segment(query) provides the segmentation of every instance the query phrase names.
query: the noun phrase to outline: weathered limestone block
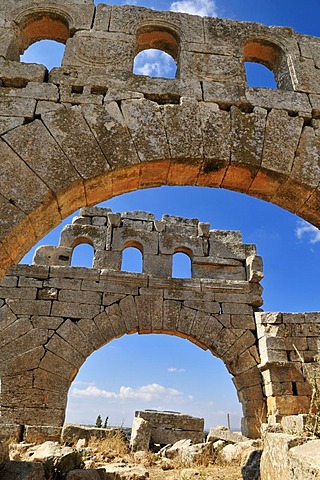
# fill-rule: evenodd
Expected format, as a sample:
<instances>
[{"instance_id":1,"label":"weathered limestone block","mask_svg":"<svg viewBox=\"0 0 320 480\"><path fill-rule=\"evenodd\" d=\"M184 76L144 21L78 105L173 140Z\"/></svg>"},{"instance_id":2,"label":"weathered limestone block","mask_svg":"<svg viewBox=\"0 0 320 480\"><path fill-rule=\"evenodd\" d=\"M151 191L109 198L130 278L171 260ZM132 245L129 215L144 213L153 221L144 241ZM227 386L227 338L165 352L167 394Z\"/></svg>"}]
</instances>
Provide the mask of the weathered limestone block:
<instances>
[{"instance_id":1,"label":"weathered limestone block","mask_svg":"<svg viewBox=\"0 0 320 480\"><path fill-rule=\"evenodd\" d=\"M112 7L109 5L102 4L98 4L96 8L95 16L94 21L94 25L93 27L95 31L107 31L109 27L111 15Z\"/></svg>"},{"instance_id":2,"label":"weathered limestone block","mask_svg":"<svg viewBox=\"0 0 320 480\"><path fill-rule=\"evenodd\" d=\"M194 443L202 443L204 440L204 432L198 432L191 430L190 431L186 430L178 430L158 428L151 428L151 442L154 444L158 444L162 445L173 444L180 440L189 439Z\"/></svg>"},{"instance_id":3,"label":"weathered limestone block","mask_svg":"<svg viewBox=\"0 0 320 480\"><path fill-rule=\"evenodd\" d=\"M33 264L38 265L45 265L52 266L57 265L66 266L70 266L72 254L73 249L69 247L64 247L60 246L59 248L55 247L47 246L41 246L36 249L33 259Z\"/></svg>"},{"instance_id":4,"label":"weathered limestone block","mask_svg":"<svg viewBox=\"0 0 320 480\"><path fill-rule=\"evenodd\" d=\"M214 442L218 440L222 440L227 442L230 443L237 443L244 442L250 439L237 432L233 432L226 427L222 426L218 426L218 427L211 428L207 437L206 441L209 442Z\"/></svg>"},{"instance_id":5,"label":"weathered limestone block","mask_svg":"<svg viewBox=\"0 0 320 480\"><path fill-rule=\"evenodd\" d=\"M284 433L294 435L303 435L304 432L306 432L307 428L306 428L309 420L309 416L306 414L300 414L298 415L290 415L284 416L281 420L281 424Z\"/></svg>"},{"instance_id":6,"label":"weathered limestone block","mask_svg":"<svg viewBox=\"0 0 320 480\"><path fill-rule=\"evenodd\" d=\"M232 105L239 107L248 106L248 102L245 96L245 86L235 83L234 85L232 82L224 83L217 81L213 82L203 81L203 100L206 102L213 102L219 105L220 108L230 107Z\"/></svg>"},{"instance_id":7,"label":"weathered limestone block","mask_svg":"<svg viewBox=\"0 0 320 480\"><path fill-rule=\"evenodd\" d=\"M203 140L203 154L205 159L205 163L198 184L200 185L215 184L220 185L223 179L225 173L226 167L229 163L230 159L231 139L231 130L230 113L219 110L218 104L202 102L200 105L200 110L202 130Z\"/></svg>"},{"instance_id":8,"label":"weathered limestone block","mask_svg":"<svg viewBox=\"0 0 320 480\"><path fill-rule=\"evenodd\" d=\"M264 440L264 447L261 459L260 470L261 480L272 480L276 478L278 480L287 480L295 478L290 475L290 460L288 454L291 448L296 447L305 443L306 439L302 437L284 434L268 433Z\"/></svg>"},{"instance_id":9,"label":"weathered limestone block","mask_svg":"<svg viewBox=\"0 0 320 480\"><path fill-rule=\"evenodd\" d=\"M135 417L133 421L131 435L130 444L132 452L143 451L149 451L149 447L151 438L151 427L150 423L142 418Z\"/></svg>"},{"instance_id":10,"label":"weathered limestone block","mask_svg":"<svg viewBox=\"0 0 320 480\"><path fill-rule=\"evenodd\" d=\"M3 464L0 468L0 472L4 479L9 480L15 480L19 478L23 478L25 480L45 480L45 472L42 463L13 461L8 461Z\"/></svg>"},{"instance_id":11,"label":"weathered limestone block","mask_svg":"<svg viewBox=\"0 0 320 480\"><path fill-rule=\"evenodd\" d=\"M192 263L192 273L194 278L209 278L229 280L246 280L246 272L243 263L240 261L231 260L227 261L222 261L221 259L212 257L194 257Z\"/></svg>"},{"instance_id":12,"label":"weathered limestone block","mask_svg":"<svg viewBox=\"0 0 320 480\"><path fill-rule=\"evenodd\" d=\"M137 418L141 418L149 422L152 426L157 427L177 429L181 430L198 431L203 431L204 425L204 418L199 418L184 414L171 412L166 412L150 410L146 410L144 411L137 411L135 415Z\"/></svg>"},{"instance_id":13,"label":"weathered limestone block","mask_svg":"<svg viewBox=\"0 0 320 480\"><path fill-rule=\"evenodd\" d=\"M128 35L121 33L100 33L96 31L84 32L79 32L67 41L66 48L63 60L62 67L103 66L106 70L106 74L110 76L120 76L132 73L132 62L134 47L134 39L132 35Z\"/></svg>"},{"instance_id":14,"label":"weathered limestone block","mask_svg":"<svg viewBox=\"0 0 320 480\"><path fill-rule=\"evenodd\" d=\"M43 83L45 78L46 72L46 67L43 65L34 64L30 64L15 62L7 60L6 61L2 60L0 63L0 79L5 87L23 88L30 82L34 82Z\"/></svg>"},{"instance_id":15,"label":"weathered limestone block","mask_svg":"<svg viewBox=\"0 0 320 480\"><path fill-rule=\"evenodd\" d=\"M113 480L149 480L149 474L146 468L142 466L133 465L120 463L119 465L115 463L110 465L105 465L101 468L106 474L108 479Z\"/></svg>"},{"instance_id":16,"label":"weathered limestone block","mask_svg":"<svg viewBox=\"0 0 320 480\"><path fill-rule=\"evenodd\" d=\"M138 245L142 247L144 253L156 255L158 252L158 234L155 232L146 232L142 230L135 230L131 228L124 227L122 228L114 229L111 248L115 250L122 250L128 245L136 243Z\"/></svg>"},{"instance_id":17,"label":"weathered limestone block","mask_svg":"<svg viewBox=\"0 0 320 480\"><path fill-rule=\"evenodd\" d=\"M17 42L17 36L15 31L11 28L6 28L6 23L2 16L3 11L0 14L0 55L1 59L13 60L14 61L19 61L19 54Z\"/></svg>"},{"instance_id":18,"label":"weathered limestone block","mask_svg":"<svg viewBox=\"0 0 320 480\"><path fill-rule=\"evenodd\" d=\"M89 127L81 113L80 107L74 107L70 108L64 108L43 114L42 119L44 123L64 152L81 176L85 179L91 178L93 176L102 174L109 169L109 165Z\"/></svg>"},{"instance_id":19,"label":"weathered limestone block","mask_svg":"<svg viewBox=\"0 0 320 480\"><path fill-rule=\"evenodd\" d=\"M300 183L304 183L314 187L318 186L317 180L320 174L319 158L320 148L320 139L316 136L313 128L309 127L304 127L301 135L292 170L291 177Z\"/></svg>"},{"instance_id":20,"label":"weathered limestone block","mask_svg":"<svg viewBox=\"0 0 320 480\"><path fill-rule=\"evenodd\" d=\"M260 165L262 148L263 148L267 111L259 107L255 107L252 113L244 113L236 107L231 107L231 115L232 127L231 134L233 140L231 162L235 164L240 164L244 163L250 165L252 169Z\"/></svg>"},{"instance_id":21,"label":"weathered limestone block","mask_svg":"<svg viewBox=\"0 0 320 480\"><path fill-rule=\"evenodd\" d=\"M65 226L61 232L59 246L72 248L76 246L78 238L82 239L82 244L86 238L89 244L93 245L95 249L101 250L105 250L106 240L106 228L93 225L76 225L69 225Z\"/></svg>"},{"instance_id":22,"label":"weathered limestone block","mask_svg":"<svg viewBox=\"0 0 320 480\"><path fill-rule=\"evenodd\" d=\"M143 263L143 269L145 273L160 277L172 277L172 259L171 255L156 255L144 254Z\"/></svg>"},{"instance_id":23,"label":"weathered limestone block","mask_svg":"<svg viewBox=\"0 0 320 480\"><path fill-rule=\"evenodd\" d=\"M126 326L126 330L127 332L136 331L139 323L139 319L136 307L136 304L133 296L127 296L120 300L119 305L121 314Z\"/></svg>"},{"instance_id":24,"label":"weathered limestone block","mask_svg":"<svg viewBox=\"0 0 320 480\"><path fill-rule=\"evenodd\" d=\"M45 464L46 470L53 474L53 472L57 472L60 476L65 475L72 470L80 467L82 461L81 456L77 451L70 447L60 445L56 442L48 441L37 447L31 457L30 457L32 461L37 462L41 462Z\"/></svg>"},{"instance_id":25,"label":"weathered limestone block","mask_svg":"<svg viewBox=\"0 0 320 480\"><path fill-rule=\"evenodd\" d=\"M102 440L108 439L119 435L124 439L126 438L124 433L118 428L100 428L84 426L76 424L65 423L62 430L61 437L61 441L68 444L75 445L80 438L84 438L88 442L93 439Z\"/></svg>"},{"instance_id":26,"label":"weathered limestone block","mask_svg":"<svg viewBox=\"0 0 320 480\"><path fill-rule=\"evenodd\" d=\"M23 117L30 121L34 119L36 104L36 100L32 98L17 98L9 96L1 95L0 97L0 101L1 115L5 117Z\"/></svg>"},{"instance_id":27,"label":"weathered limestone block","mask_svg":"<svg viewBox=\"0 0 320 480\"><path fill-rule=\"evenodd\" d=\"M57 195L64 217L76 209L79 200L84 204L86 203L81 178L73 166L51 136L48 131L40 121L37 120L32 123L18 128L6 134L5 139L22 158L27 164L45 183L51 187L53 192Z\"/></svg>"},{"instance_id":28,"label":"weathered limestone block","mask_svg":"<svg viewBox=\"0 0 320 480\"><path fill-rule=\"evenodd\" d=\"M121 107L125 122L130 132L136 149L139 156L140 161L150 160L165 159L170 158L170 152L160 108L158 104L144 99L128 100L123 102Z\"/></svg>"},{"instance_id":29,"label":"weathered limestone block","mask_svg":"<svg viewBox=\"0 0 320 480\"><path fill-rule=\"evenodd\" d=\"M296 151L298 146L303 124L303 119L300 117L290 117L286 111L280 110L272 110L268 115L266 127L266 136L263 151L262 167L284 174L289 174L292 168Z\"/></svg>"},{"instance_id":30,"label":"weathered limestone block","mask_svg":"<svg viewBox=\"0 0 320 480\"><path fill-rule=\"evenodd\" d=\"M43 444L46 441L59 442L60 440L62 428L61 427L47 426L25 426L25 430L24 441L27 443Z\"/></svg>"},{"instance_id":31,"label":"weathered limestone block","mask_svg":"<svg viewBox=\"0 0 320 480\"><path fill-rule=\"evenodd\" d=\"M222 461L228 464L237 463L242 463L243 459L247 457L249 452L250 453L259 447L261 447L261 442L256 440L245 440L235 444L230 444L223 447L220 453Z\"/></svg>"},{"instance_id":32,"label":"weathered limestone block","mask_svg":"<svg viewBox=\"0 0 320 480\"><path fill-rule=\"evenodd\" d=\"M140 160L134 147L132 138L129 131L122 113L117 103L113 101L102 106L91 106L83 107L82 111L84 116L95 136L111 168L115 168L124 165L138 164Z\"/></svg>"},{"instance_id":33,"label":"weathered limestone block","mask_svg":"<svg viewBox=\"0 0 320 480\"><path fill-rule=\"evenodd\" d=\"M76 350L68 343L57 335L55 335L47 342L46 347L48 351L55 354L60 356L64 360L78 369L83 362L85 357L81 353ZM42 365L43 369L45 367Z\"/></svg>"},{"instance_id":34,"label":"weathered limestone block","mask_svg":"<svg viewBox=\"0 0 320 480\"><path fill-rule=\"evenodd\" d=\"M78 327L78 325L73 322L69 319L66 319L63 323L56 331L59 336L60 336L69 343L76 349L82 353L86 357L90 355L94 351L94 346Z\"/></svg>"},{"instance_id":35,"label":"weathered limestone block","mask_svg":"<svg viewBox=\"0 0 320 480\"><path fill-rule=\"evenodd\" d=\"M185 250L191 252L195 256L199 257L203 257L205 253L204 250L204 243L202 238L198 237L193 238L189 236L182 233L171 233L161 232L159 236L159 248L160 254L168 255L177 252Z\"/></svg>"},{"instance_id":36,"label":"weathered limestone block","mask_svg":"<svg viewBox=\"0 0 320 480\"><path fill-rule=\"evenodd\" d=\"M156 11L141 7L123 6L124 7L114 6L112 12L109 28L110 32L124 32L128 34L132 34L132 32L136 32L141 25L151 22L152 26L156 26L156 30L162 30L167 28L169 31L178 32L181 36L181 40L198 44L202 44L204 41L203 19L198 16L192 16L185 14L179 14L167 11Z\"/></svg>"},{"instance_id":37,"label":"weathered limestone block","mask_svg":"<svg viewBox=\"0 0 320 480\"><path fill-rule=\"evenodd\" d=\"M202 80L208 81L229 82L235 84L243 84L245 78L240 58L232 55L227 55L212 53L213 52L207 53L196 51L190 51L182 50L180 56L182 78L196 78Z\"/></svg>"},{"instance_id":38,"label":"weathered limestone block","mask_svg":"<svg viewBox=\"0 0 320 480\"><path fill-rule=\"evenodd\" d=\"M59 91L57 86L52 84L34 82L30 81L25 87L21 88L14 88L12 87L0 88L0 93L8 97L23 98L27 98L44 101L50 102L57 103L59 99Z\"/></svg>"},{"instance_id":39,"label":"weathered limestone block","mask_svg":"<svg viewBox=\"0 0 320 480\"><path fill-rule=\"evenodd\" d=\"M319 451L320 444L320 440L313 440L301 445L294 446L290 449L288 454L289 458L291 474L290 479L299 480L303 480L307 478L311 480L320 478L320 455Z\"/></svg>"},{"instance_id":40,"label":"weathered limestone block","mask_svg":"<svg viewBox=\"0 0 320 480\"><path fill-rule=\"evenodd\" d=\"M199 171L199 167L196 162L186 162L185 159L191 158L198 159L202 159L203 155L202 137L201 130L201 119L198 102L192 99L182 98L179 105L165 105L163 108L163 116L172 159L176 159L182 162L181 166L171 167L169 172L168 183L174 183L175 175L180 176L182 183L186 180L189 185L194 175L198 175ZM181 126L177 130L177 125Z\"/></svg>"},{"instance_id":41,"label":"weathered limestone block","mask_svg":"<svg viewBox=\"0 0 320 480\"><path fill-rule=\"evenodd\" d=\"M146 294L141 293L140 295L135 297L135 302L137 311L137 315L139 320L139 329L141 332L146 331L161 331L163 326L163 296L155 293L149 292Z\"/></svg>"},{"instance_id":42,"label":"weathered limestone block","mask_svg":"<svg viewBox=\"0 0 320 480\"><path fill-rule=\"evenodd\" d=\"M253 105L268 109L286 110L292 112L300 112L303 114L311 115L311 109L307 94L282 90L276 90L264 88L246 88L246 99Z\"/></svg>"},{"instance_id":43,"label":"weathered limestone block","mask_svg":"<svg viewBox=\"0 0 320 480\"><path fill-rule=\"evenodd\" d=\"M20 116L9 117L5 116L0 116L0 134L1 136L13 129L24 124L25 120L24 117Z\"/></svg>"}]
</instances>

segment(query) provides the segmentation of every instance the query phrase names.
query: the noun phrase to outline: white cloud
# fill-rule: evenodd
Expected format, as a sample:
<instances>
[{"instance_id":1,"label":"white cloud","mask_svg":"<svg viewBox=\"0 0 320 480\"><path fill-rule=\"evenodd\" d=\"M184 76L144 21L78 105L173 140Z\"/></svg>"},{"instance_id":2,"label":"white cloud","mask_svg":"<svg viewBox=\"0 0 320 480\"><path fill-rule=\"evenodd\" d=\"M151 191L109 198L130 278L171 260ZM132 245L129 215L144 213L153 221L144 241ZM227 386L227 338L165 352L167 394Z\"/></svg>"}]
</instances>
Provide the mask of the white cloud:
<instances>
[{"instance_id":1,"label":"white cloud","mask_svg":"<svg viewBox=\"0 0 320 480\"><path fill-rule=\"evenodd\" d=\"M296 228L295 233L298 239L302 239L302 237L307 237L309 242L309 243L314 244L320 242L320 230L316 227L303 220L299 219L297 223L297 227Z\"/></svg>"},{"instance_id":2,"label":"white cloud","mask_svg":"<svg viewBox=\"0 0 320 480\"><path fill-rule=\"evenodd\" d=\"M155 49L149 49L143 51L136 57L134 67L134 73L138 75L145 75L147 76L173 78L175 75L176 65L175 67L174 61L171 56L165 53Z\"/></svg>"},{"instance_id":3,"label":"white cloud","mask_svg":"<svg viewBox=\"0 0 320 480\"><path fill-rule=\"evenodd\" d=\"M162 398L177 397L182 393L175 389L162 386L158 384L150 384L135 388L125 386L121 386L118 392L110 392L91 385L82 390L80 389L74 388L72 392L72 396L77 397L91 397L95 398L100 397L110 399L116 399L127 400L129 399L151 401L157 400Z\"/></svg>"},{"instance_id":4,"label":"white cloud","mask_svg":"<svg viewBox=\"0 0 320 480\"><path fill-rule=\"evenodd\" d=\"M94 384L94 382L87 382L76 380L73 383L73 385L91 386L95 385Z\"/></svg>"},{"instance_id":5,"label":"white cloud","mask_svg":"<svg viewBox=\"0 0 320 480\"><path fill-rule=\"evenodd\" d=\"M217 16L217 11L216 7L215 0L194 0L196 1L188 0L183 0L177 1L172 2L170 9L171 11L176 12L188 13L188 14L204 16L209 16L213 17Z\"/></svg>"},{"instance_id":6,"label":"white cloud","mask_svg":"<svg viewBox=\"0 0 320 480\"><path fill-rule=\"evenodd\" d=\"M182 368L170 367L167 369L169 373L182 373L186 371L186 370Z\"/></svg>"}]
</instances>

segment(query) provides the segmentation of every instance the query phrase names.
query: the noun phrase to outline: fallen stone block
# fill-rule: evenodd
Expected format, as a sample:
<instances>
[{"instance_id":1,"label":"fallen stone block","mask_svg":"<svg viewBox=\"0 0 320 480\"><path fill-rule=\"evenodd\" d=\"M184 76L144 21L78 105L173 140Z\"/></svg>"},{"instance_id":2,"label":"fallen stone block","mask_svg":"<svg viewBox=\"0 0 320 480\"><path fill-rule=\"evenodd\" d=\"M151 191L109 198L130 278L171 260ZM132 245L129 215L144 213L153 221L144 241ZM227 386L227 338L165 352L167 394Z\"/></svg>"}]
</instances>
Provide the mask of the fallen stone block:
<instances>
[{"instance_id":1,"label":"fallen stone block","mask_svg":"<svg viewBox=\"0 0 320 480\"><path fill-rule=\"evenodd\" d=\"M102 480L100 479L104 477L101 477L98 470L86 470L76 469L78 470L73 470L68 473L66 477L66 480Z\"/></svg>"},{"instance_id":2,"label":"fallen stone block","mask_svg":"<svg viewBox=\"0 0 320 480\"><path fill-rule=\"evenodd\" d=\"M79 439L84 439L88 442L92 439L103 440L111 437L115 435L122 435L124 439L126 438L125 434L118 428L106 428L87 427L76 424L65 424L62 431L61 438L61 442L70 445L76 445Z\"/></svg>"},{"instance_id":3,"label":"fallen stone block","mask_svg":"<svg viewBox=\"0 0 320 480\"><path fill-rule=\"evenodd\" d=\"M306 438L290 435L278 433L267 433L264 439L264 449L261 457L260 472L261 480L269 480L273 479L282 480L290 480L294 478L289 475L290 469L290 464L288 452L291 448L296 447L306 442ZM304 477L305 480L309 477Z\"/></svg>"},{"instance_id":4,"label":"fallen stone block","mask_svg":"<svg viewBox=\"0 0 320 480\"><path fill-rule=\"evenodd\" d=\"M207 437L207 442L214 442L218 440L222 440L229 443L236 443L245 442L249 440L248 438L244 436L239 432L233 432L226 427L222 426L218 426L214 428L211 428Z\"/></svg>"},{"instance_id":5,"label":"fallen stone block","mask_svg":"<svg viewBox=\"0 0 320 480\"><path fill-rule=\"evenodd\" d=\"M57 442L52 442L48 441L36 448L33 454L30 458L31 461L43 463L46 474L55 472L61 475L65 475L69 472L80 467L82 462L81 454L73 448L59 445Z\"/></svg>"},{"instance_id":6,"label":"fallen stone block","mask_svg":"<svg viewBox=\"0 0 320 480\"><path fill-rule=\"evenodd\" d=\"M105 480L145 480L149 479L149 474L146 468L142 466L139 466L127 464L111 464L113 465L108 465L101 467L106 473Z\"/></svg>"},{"instance_id":7,"label":"fallen stone block","mask_svg":"<svg viewBox=\"0 0 320 480\"><path fill-rule=\"evenodd\" d=\"M135 417L133 421L131 434L130 445L133 452L141 451L145 451L149 450L149 448L151 437L151 427L150 423L142 418Z\"/></svg>"},{"instance_id":8,"label":"fallen stone block","mask_svg":"<svg viewBox=\"0 0 320 480\"><path fill-rule=\"evenodd\" d=\"M240 464L246 456L247 457L249 452L251 453L252 451L257 449L261 450L262 446L260 440L249 440L245 442L241 442L237 444L230 444L222 448L221 453L220 451L220 456L223 462L231 464L232 463L236 463Z\"/></svg>"},{"instance_id":9,"label":"fallen stone block","mask_svg":"<svg viewBox=\"0 0 320 480\"><path fill-rule=\"evenodd\" d=\"M15 461L8 461L0 466L0 478L4 480L45 480L45 473L43 465L40 463L27 462Z\"/></svg>"},{"instance_id":10,"label":"fallen stone block","mask_svg":"<svg viewBox=\"0 0 320 480\"><path fill-rule=\"evenodd\" d=\"M294 447L289 450L289 459L292 476L287 478L298 480L316 480L320 479L320 440L313 440L301 445Z\"/></svg>"}]
</instances>

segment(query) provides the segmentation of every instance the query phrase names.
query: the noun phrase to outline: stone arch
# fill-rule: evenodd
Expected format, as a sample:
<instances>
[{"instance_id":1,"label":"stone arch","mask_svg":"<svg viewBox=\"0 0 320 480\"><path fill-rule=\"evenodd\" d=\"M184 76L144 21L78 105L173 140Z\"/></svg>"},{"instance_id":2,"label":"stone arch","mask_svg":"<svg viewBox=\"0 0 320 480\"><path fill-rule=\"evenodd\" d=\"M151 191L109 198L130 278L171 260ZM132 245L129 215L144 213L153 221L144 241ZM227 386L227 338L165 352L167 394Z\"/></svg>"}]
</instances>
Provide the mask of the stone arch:
<instances>
[{"instance_id":1,"label":"stone arch","mask_svg":"<svg viewBox=\"0 0 320 480\"><path fill-rule=\"evenodd\" d=\"M318 205L319 195L317 176L313 174L317 168L317 139L314 129L304 123L304 119L284 110L255 109L251 114L234 106L229 113L212 104L188 99L178 104L162 105L146 99L122 100L122 109L113 101L106 105L63 108L42 114L40 119L14 129L3 135L0 144L0 154L6 169L1 186L1 211L6 220L1 231L1 248L2 274L52 228L81 206L95 204L119 194L142 188L164 185L192 185L218 187L239 191L269 201L298 215L317 226L320 222ZM88 163L86 158L94 158L94 162ZM251 142L248 130L256 141ZM309 171L304 168L305 164L311 165Z\"/></svg>"},{"instance_id":2,"label":"stone arch","mask_svg":"<svg viewBox=\"0 0 320 480\"><path fill-rule=\"evenodd\" d=\"M152 214L143 212L127 212L116 214L105 208L83 208L72 224L64 228L58 247L39 247L32 266L21 265L12 269L0 288L0 293L3 297L0 318L3 328L0 333L1 352L0 373L3 386L1 394L2 421L6 423L62 427L68 390L73 379L88 355L114 339L130 333L162 333L185 338L221 359L231 374L244 410L243 430L250 436L258 436L256 410L263 411L265 402L262 390L262 381L258 367L259 360L254 313L262 303L260 281L263 276L261 259L256 253L255 246L243 244L240 232L210 230L209 225L193 219L165 215L157 221ZM66 237L72 246L83 240L85 231L94 231L98 240L94 261L97 268L70 267L64 259ZM144 245L148 268L139 274L122 272L117 262L125 245L137 244L137 238L146 236L150 241ZM192 259L193 278L169 278L166 265L171 264L171 252L182 249L197 253ZM12 390L16 394L10 401Z\"/></svg>"},{"instance_id":3,"label":"stone arch","mask_svg":"<svg viewBox=\"0 0 320 480\"><path fill-rule=\"evenodd\" d=\"M219 313L219 306L212 301L210 305L200 300L194 300L189 285L183 295L184 284L173 280L165 282L171 293L163 298L163 285L156 282L148 293L143 293L147 284L145 275L102 273L98 275L89 269L75 268L65 270L63 278L60 270L52 269L46 272L44 267L36 267L32 274L29 266L19 266L21 277L30 278L34 274L37 278L49 276L43 283L51 287L40 287L38 295L39 300L32 302L33 313L24 306L24 319L19 319L19 312L23 306L20 299L12 298L0 310L1 315L5 315L9 324L6 332L19 332L21 336L12 340L2 346L2 360L0 367L2 384L1 401L1 420L8 424L21 424L40 429L48 425L59 428L63 426L68 390L80 367L90 354L116 338L137 332L141 334L156 333L175 335L189 340L202 349L209 350L224 362L233 379L240 400L243 406L243 431L252 437L259 436L259 426L255 414L257 410L263 412L265 404L258 365L259 358L255 336L252 331L254 320L248 318L248 306L237 306L237 316L242 328L230 327L230 315ZM54 301L50 314L44 315L49 302ZM82 290L71 290L78 281L84 286ZM58 295L61 300L60 304L54 300ZM18 268L12 274L18 274ZM104 310L100 311L102 302ZM17 380L23 378L23 383ZM208 289L207 300L210 295Z\"/></svg>"}]
</instances>

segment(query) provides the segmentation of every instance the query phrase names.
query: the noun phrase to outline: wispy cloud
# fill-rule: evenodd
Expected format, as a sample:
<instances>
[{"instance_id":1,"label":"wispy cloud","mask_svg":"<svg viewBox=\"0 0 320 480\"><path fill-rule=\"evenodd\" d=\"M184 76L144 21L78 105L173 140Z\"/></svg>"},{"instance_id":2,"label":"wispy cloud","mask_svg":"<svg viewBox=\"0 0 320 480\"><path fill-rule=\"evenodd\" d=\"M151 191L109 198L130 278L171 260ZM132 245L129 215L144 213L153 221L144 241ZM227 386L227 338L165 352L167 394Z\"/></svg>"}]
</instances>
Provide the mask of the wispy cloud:
<instances>
[{"instance_id":1,"label":"wispy cloud","mask_svg":"<svg viewBox=\"0 0 320 480\"><path fill-rule=\"evenodd\" d=\"M170 367L166 370L170 373L182 373L186 371L186 370L182 368Z\"/></svg>"},{"instance_id":2,"label":"wispy cloud","mask_svg":"<svg viewBox=\"0 0 320 480\"><path fill-rule=\"evenodd\" d=\"M162 386L158 384L150 384L148 385L142 386L135 388L125 386L121 386L118 392L112 392L101 389L95 386L89 386L85 389L80 389L74 388L72 392L72 396L77 397L91 397L95 398L100 397L110 399L122 399L120 400L136 399L148 401L152 401L170 397L178 397L182 393L175 389Z\"/></svg>"},{"instance_id":3,"label":"wispy cloud","mask_svg":"<svg viewBox=\"0 0 320 480\"><path fill-rule=\"evenodd\" d=\"M295 233L298 239L307 238L307 239L310 244L314 244L320 242L320 230L316 227L303 220L299 219L297 222L297 226L295 230Z\"/></svg>"},{"instance_id":4,"label":"wispy cloud","mask_svg":"<svg viewBox=\"0 0 320 480\"><path fill-rule=\"evenodd\" d=\"M213 17L217 16L217 10L215 0L182 0L178 1L171 2L170 10L174 12L179 12L203 16L209 16Z\"/></svg>"},{"instance_id":5,"label":"wispy cloud","mask_svg":"<svg viewBox=\"0 0 320 480\"><path fill-rule=\"evenodd\" d=\"M176 68L173 58L169 55L164 52L154 49L149 49L142 52L136 57L134 67L134 73L138 75L144 75L148 76L159 77L174 78L175 74Z\"/></svg>"}]
</instances>

